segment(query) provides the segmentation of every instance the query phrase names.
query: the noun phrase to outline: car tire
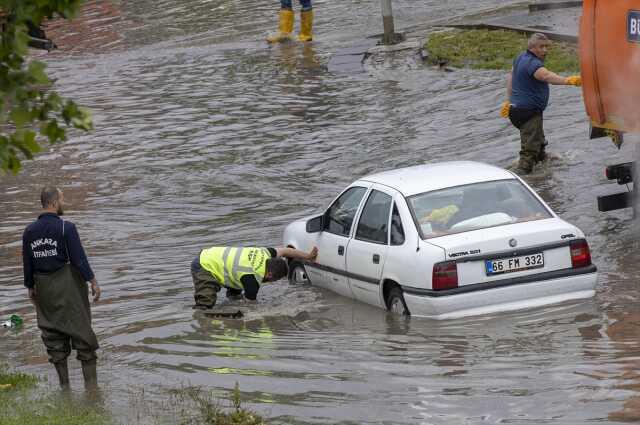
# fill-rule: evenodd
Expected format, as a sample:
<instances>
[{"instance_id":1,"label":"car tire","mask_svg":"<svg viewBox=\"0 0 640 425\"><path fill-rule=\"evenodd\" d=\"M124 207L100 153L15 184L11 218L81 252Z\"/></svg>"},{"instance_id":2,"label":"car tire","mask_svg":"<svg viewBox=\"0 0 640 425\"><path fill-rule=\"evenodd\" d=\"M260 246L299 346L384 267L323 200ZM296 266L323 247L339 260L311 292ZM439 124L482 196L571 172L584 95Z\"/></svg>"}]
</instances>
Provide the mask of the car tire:
<instances>
[{"instance_id":1,"label":"car tire","mask_svg":"<svg viewBox=\"0 0 640 425\"><path fill-rule=\"evenodd\" d=\"M632 212L634 220L638 218L640 211L640 201L639 194L638 185L640 185L640 145L636 147L635 154L632 169L632 180L633 184L632 193Z\"/></svg>"},{"instance_id":2,"label":"car tire","mask_svg":"<svg viewBox=\"0 0 640 425\"><path fill-rule=\"evenodd\" d=\"M392 313L397 314L403 316L409 316L410 314L405 302L402 291L399 286L394 286L390 291L387 300L387 304L388 310Z\"/></svg>"},{"instance_id":3,"label":"car tire","mask_svg":"<svg viewBox=\"0 0 640 425\"><path fill-rule=\"evenodd\" d=\"M288 279L290 284L292 285L309 284L310 282L307 275L306 270L304 266L301 262L296 261L292 261L289 265L289 272Z\"/></svg>"}]
</instances>

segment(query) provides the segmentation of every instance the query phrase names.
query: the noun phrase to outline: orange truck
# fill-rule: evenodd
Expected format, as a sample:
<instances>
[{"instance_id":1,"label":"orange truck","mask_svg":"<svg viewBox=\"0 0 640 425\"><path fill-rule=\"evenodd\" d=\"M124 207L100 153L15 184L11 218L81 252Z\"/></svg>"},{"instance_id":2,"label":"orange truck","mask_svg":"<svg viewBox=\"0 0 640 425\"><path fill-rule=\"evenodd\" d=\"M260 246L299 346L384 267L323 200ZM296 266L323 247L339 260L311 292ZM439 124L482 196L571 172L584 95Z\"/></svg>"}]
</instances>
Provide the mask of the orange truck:
<instances>
[{"instance_id":1,"label":"orange truck","mask_svg":"<svg viewBox=\"0 0 640 425\"><path fill-rule=\"evenodd\" d=\"M584 0L582 17L580 22L579 49L584 103L591 122L591 138L609 136L619 148L623 142L624 133L640 135L640 0ZM629 191L598 197L598 206L601 212L634 206L637 190L634 183L633 193ZM636 175L636 162L628 162L608 166L605 171L608 178L624 185L631 183Z\"/></svg>"}]
</instances>

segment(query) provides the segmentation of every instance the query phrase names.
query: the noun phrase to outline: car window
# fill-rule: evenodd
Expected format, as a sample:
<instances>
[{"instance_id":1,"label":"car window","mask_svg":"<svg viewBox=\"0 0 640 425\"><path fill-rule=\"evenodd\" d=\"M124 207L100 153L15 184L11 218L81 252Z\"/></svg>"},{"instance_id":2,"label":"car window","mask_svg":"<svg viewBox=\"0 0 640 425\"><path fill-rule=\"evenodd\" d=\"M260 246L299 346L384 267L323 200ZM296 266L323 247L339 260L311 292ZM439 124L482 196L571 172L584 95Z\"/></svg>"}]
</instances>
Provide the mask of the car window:
<instances>
[{"instance_id":1,"label":"car window","mask_svg":"<svg viewBox=\"0 0 640 425\"><path fill-rule=\"evenodd\" d=\"M388 228L389 216L391 208L392 198L388 195L379 191L373 190L366 202L359 220L356 232L356 239L372 242L386 244L388 240Z\"/></svg>"},{"instance_id":2,"label":"car window","mask_svg":"<svg viewBox=\"0 0 640 425\"><path fill-rule=\"evenodd\" d=\"M409 202L416 221L419 225L424 238L429 238L513 223L543 219L551 217L550 213L531 191L516 179L510 179L473 184L450 188L416 195L409 198Z\"/></svg>"},{"instance_id":3,"label":"car window","mask_svg":"<svg viewBox=\"0 0 640 425\"><path fill-rule=\"evenodd\" d=\"M400 245L404 244L405 236L403 228L401 219L396 204L394 204L391 219L391 245Z\"/></svg>"},{"instance_id":4,"label":"car window","mask_svg":"<svg viewBox=\"0 0 640 425\"><path fill-rule=\"evenodd\" d=\"M349 236L352 224L359 205L366 191L365 187L352 187L346 191L331 205L326 214L325 230L331 233L345 236Z\"/></svg>"}]
</instances>

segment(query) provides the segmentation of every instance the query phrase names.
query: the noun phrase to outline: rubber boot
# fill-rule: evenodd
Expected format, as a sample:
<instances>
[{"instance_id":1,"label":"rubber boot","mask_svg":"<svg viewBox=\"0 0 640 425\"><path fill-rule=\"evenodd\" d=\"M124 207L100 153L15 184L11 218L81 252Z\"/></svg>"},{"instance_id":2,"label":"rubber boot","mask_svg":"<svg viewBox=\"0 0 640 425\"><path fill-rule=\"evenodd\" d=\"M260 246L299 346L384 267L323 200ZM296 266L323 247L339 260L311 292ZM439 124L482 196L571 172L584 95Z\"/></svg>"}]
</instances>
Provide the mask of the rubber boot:
<instances>
[{"instance_id":1,"label":"rubber boot","mask_svg":"<svg viewBox=\"0 0 640 425\"><path fill-rule=\"evenodd\" d=\"M545 150L544 146L538 155L537 160L537 162L545 162L548 157Z\"/></svg>"},{"instance_id":2,"label":"rubber boot","mask_svg":"<svg viewBox=\"0 0 640 425\"><path fill-rule=\"evenodd\" d=\"M243 300L242 290L239 290L231 288L227 288L226 295L227 298L233 301Z\"/></svg>"},{"instance_id":3,"label":"rubber boot","mask_svg":"<svg viewBox=\"0 0 640 425\"><path fill-rule=\"evenodd\" d=\"M68 364L66 360L59 362L53 364L55 368L59 379L60 387L63 389L69 389L69 379Z\"/></svg>"},{"instance_id":4,"label":"rubber boot","mask_svg":"<svg viewBox=\"0 0 640 425\"><path fill-rule=\"evenodd\" d=\"M291 39L291 33L293 32L294 24L294 14L293 10L287 9L281 9L279 17L279 29L277 33L267 37L267 42L272 43L287 41Z\"/></svg>"},{"instance_id":5,"label":"rubber boot","mask_svg":"<svg viewBox=\"0 0 640 425\"><path fill-rule=\"evenodd\" d=\"M312 41L313 35L312 37L313 17L313 10L306 11L301 11L301 19L300 32L298 36L298 40L302 42Z\"/></svg>"},{"instance_id":6,"label":"rubber boot","mask_svg":"<svg viewBox=\"0 0 640 425\"><path fill-rule=\"evenodd\" d=\"M512 171L521 176L523 175L527 175L531 173L533 168L533 164L529 161L528 160L524 160L521 158L515 168L510 171Z\"/></svg>"},{"instance_id":7,"label":"rubber boot","mask_svg":"<svg viewBox=\"0 0 640 425\"><path fill-rule=\"evenodd\" d=\"M96 360L91 360L87 361L81 361L82 367L82 371L84 379L85 385L86 390L93 390L97 389L97 373Z\"/></svg>"},{"instance_id":8,"label":"rubber boot","mask_svg":"<svg viewBox=\"0 0 640 425\"><path fill-rule=\"evenodd\" d=\"M548 142L546 140L545 142L542 146L540 151L537 157L537 161L540 162L541 162L545 161L548 157L546 153L546 147L548 144Z\"/></svg>"}]
</instances>

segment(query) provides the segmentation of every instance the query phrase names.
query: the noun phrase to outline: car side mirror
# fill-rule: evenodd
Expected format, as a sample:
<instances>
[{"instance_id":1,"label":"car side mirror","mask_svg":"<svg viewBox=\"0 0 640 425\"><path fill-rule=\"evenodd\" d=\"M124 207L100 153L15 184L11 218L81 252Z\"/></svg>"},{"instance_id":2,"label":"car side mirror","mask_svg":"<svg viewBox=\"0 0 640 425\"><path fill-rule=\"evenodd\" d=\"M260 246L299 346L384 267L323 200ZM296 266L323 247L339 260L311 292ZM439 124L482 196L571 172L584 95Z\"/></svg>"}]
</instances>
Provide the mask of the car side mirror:
<instances>
[{"instance_id":1,"label":"car side mirror","mask_svg":"<svg viewBox=\"0 0 640 425\"><path fill-rule=\"evenodd\" d=\"M322 215L315 217L308 220L306 224L306 232L309 233L315 233L319 232L323 230L323 215Z\"/></svg>"}]
</instances>

